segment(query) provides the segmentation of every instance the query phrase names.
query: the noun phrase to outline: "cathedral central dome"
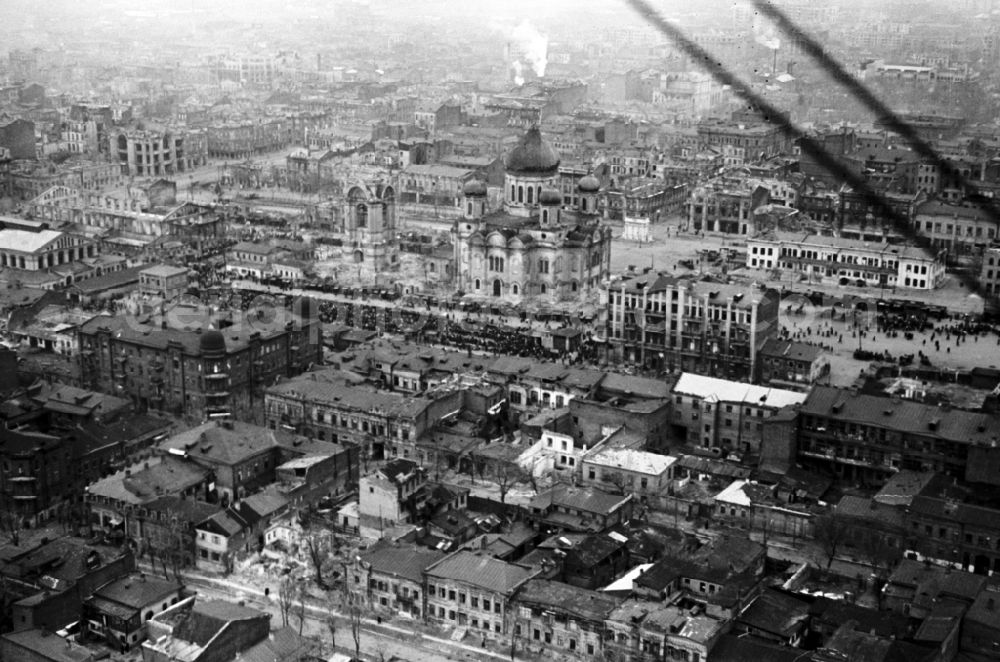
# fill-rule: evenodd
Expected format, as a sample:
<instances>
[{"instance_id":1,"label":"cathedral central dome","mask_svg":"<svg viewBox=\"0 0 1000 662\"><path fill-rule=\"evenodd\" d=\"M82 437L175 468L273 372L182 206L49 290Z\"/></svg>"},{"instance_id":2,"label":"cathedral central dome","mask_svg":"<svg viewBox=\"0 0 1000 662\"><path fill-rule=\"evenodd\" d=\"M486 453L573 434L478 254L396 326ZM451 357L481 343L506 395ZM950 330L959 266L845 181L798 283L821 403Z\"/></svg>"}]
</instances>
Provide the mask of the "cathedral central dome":
<instances>
[{"instance_id":1,"label":"cathedral central dome","mask_svg":"<svg viewBox=\"0 0 1000 662\"><path fill-rule=\"evenodd\" d=\"M507 171L514 173L529 173L552 174L557 170L560 163L559 155L548 143L544 141L537 126L532 126L507 157L505 165Z\"/></svg>"}]
</instances>

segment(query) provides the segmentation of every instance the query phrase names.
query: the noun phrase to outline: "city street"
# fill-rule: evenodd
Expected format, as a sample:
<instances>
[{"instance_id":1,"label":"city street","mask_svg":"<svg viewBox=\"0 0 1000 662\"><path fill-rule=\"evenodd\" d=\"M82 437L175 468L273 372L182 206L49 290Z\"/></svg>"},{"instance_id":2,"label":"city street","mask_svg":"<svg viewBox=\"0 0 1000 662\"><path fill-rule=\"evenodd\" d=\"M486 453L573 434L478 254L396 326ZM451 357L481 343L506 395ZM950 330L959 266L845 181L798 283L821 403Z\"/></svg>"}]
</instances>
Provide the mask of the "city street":
<instances>
[{"instance_id":1,"label":"city street","mask_svg":"<svg viewBox=\"0 0 1000 662\"><path fill-rule=\"evenodd\" d=\"M363 617L360 641L361 657L374 662L381 662L392 657L410 662L455 662L512 660L510 655L428 634L420 630L428 627L415 622L411 624L400 620L379 622L376 618ZM231 579L215 577L189 569L183 573L184 584L204 598L243 601L246 605L270 613L273 629L282 626L281 612L277 597L277 586L270 586L266 596L264 586L238 581L238 576ZM338 596L324 603L312 596L306 606L306 617L301 634L321 640L328 652L331 642L328 620L332 614L336 624L336 645L338 652L354 655L354 643L348 616L336 608L342 603ZM298 628L300 623L295 615L295 605L289 618L289 625ZM146 572L153 572L147 564L140 563Z\"/></svg>"}]
</instances>

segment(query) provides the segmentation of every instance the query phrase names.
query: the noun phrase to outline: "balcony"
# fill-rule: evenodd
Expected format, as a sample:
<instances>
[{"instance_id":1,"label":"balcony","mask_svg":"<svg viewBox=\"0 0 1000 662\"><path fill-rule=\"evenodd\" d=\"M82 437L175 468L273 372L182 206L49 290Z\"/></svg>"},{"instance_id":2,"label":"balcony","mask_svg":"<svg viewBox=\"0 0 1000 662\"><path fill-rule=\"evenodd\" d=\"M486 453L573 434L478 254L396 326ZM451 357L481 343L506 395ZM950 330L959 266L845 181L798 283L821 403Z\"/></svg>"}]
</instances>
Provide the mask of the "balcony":
<instances>
[{"instance_id":1,"label":"balcony","mask_svg":"<svg viewBox=\"0 0 1000 662\"><path fill-rule=\"evenodd\" d=\"M223 380L228 379L229 376L227 372L221 372L217 373L208 373L204 375L204 380Z\"/></svg>"}]
</instances>

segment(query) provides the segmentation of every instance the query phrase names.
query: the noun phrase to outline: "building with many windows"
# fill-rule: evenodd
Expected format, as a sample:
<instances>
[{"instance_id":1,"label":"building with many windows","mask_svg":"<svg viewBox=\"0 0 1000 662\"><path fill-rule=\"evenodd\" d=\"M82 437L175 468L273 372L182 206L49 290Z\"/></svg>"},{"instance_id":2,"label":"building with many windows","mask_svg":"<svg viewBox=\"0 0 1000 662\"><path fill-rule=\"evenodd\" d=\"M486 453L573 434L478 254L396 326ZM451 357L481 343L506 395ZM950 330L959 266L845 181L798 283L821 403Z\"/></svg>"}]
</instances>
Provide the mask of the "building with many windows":
<instances>
[{"instance_id":1,"label":"building with many windows","mask_svg":"<svg viewBox=\"0 0 1000 662\"><path fill-rule=\"evenodd\" d=\"M755 374L758 354L764 343L778 333L779 298L777 291L743 286L680 279L651 273L631 276L608 286L607 341L613 360L660 371L708 374L735 380L751 380Z\"/></svg>"},{"instance_id":2,"label":"building with many windows","mask_svg":"<svg viewBox=\"0 0 1000 662\"><path fill-rule=\"evenodd\" d=\"M987 249L984 253L982 263L980 278L980 285L985 293L1000 297L1000 246L995 246Z\"/></svg>"},{"instance_id":3,"label":"building with many windows","mask_svg":"<svg viewBox=\"0 0 1000 662\"><path fill-rule=\"evenodd\" d=\"M847 480L865 483L880 484L898 470L934 471L977 482L1000 483L993 471L984 473L983 468L1000 466L1000 419L996 415L935 406L914 401L863 394L826 386L815 386L801 406L797 453L800 460L832 471Z\"/></svg>"},{"instance_id":4,"label":"building with many windows","mask_svg":"<svg viewBox=\"0 0 1000 662\"><path fill-rule=\"evenodd\" d=\"M610 273L611 229L602 224L597 212L597 194L600 186L586 177L579 184L588 187L578 213L563 209L564 194L558 190L560 158L551 146L543 140L537 127L532 127L506 158L503 210L487 212L486 185L478 180L468 181L463 190L463 218L456 220L452 233L457 288L467 293L516 301L531 298L545 300L576 299L592 295Z\"/></svg>"},{"instance_id":5,"label":"building with many windows","mask_svg":"<svg viewBox=\"0 0 1000 662\"><path fill-rule=\"evenodd\" d=\"M427 586L427 617L431 620L444 624L468 629L472 632L492 640L502 640L508 631L510 602L517 589L539 572L500 560L481 552L459 550L428 567L424 573Z\"/></svg>"},{"instance_id":6,"label":"building with many windows","mask_svg":"<svg viewBox=\"0 0 1000 662\"><path fill-rule=\"evenodd\" d=\"M310 315L309 304L302 303L297 313L278 307L265 317L258 316L254 310L216 315L204 307L179 304L154 314L135 318L98 316L79 327L78 336L82 382L94 389L132 399L139 407L181 413L196 420L213 415L233 415L249 420L262 419L265 387L280 378L293 376L322 361L322 341L320 323Z\"/></svg>"},{"instance_id":7,"label":"building with many windows","mask_svg":"<svg viewBox=\"0 0 1000 662\"><path fill-rule=\"evenodd\" d=\"M890 244L886 242L872 243L857 240L806 234L802 235L777 233L748 239L747 268L778 269L789 272L811 282L825 282L846 285L895 287L930 290L942 285L945 275L945 262L943 252L930 253L918 247Z\"/></svg>"},{"instance_id":8,"label":"building with many windows","mask_svg":"<svg viewBox=\"0 0 1000 662\"><path fill-rule=\"evenodd\" d=\"M800 404L806 399L806 394L798 392L686 373L681 375L674 387L673 426L675 434L694 446L709 447L721 447L724 451L759 452L763 433L763 419L773 417L783 407Z\"/></svg>"}]
</instances>

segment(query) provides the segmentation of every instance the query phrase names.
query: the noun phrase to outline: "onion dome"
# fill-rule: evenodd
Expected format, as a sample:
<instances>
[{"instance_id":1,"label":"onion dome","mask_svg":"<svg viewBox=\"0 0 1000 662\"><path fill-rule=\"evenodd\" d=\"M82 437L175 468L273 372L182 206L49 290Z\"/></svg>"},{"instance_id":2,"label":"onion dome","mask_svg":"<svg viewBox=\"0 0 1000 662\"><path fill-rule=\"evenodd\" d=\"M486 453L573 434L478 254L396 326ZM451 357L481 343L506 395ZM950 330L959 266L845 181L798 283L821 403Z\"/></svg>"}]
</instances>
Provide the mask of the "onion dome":
<instances>
[{"instance_id":1,"label":"onion dome","mask_svg":"<svg viewBox=\"0 0 1000 662\"><path fill-rule=\"evenodd\" d=\"M487 184L481 180L475 179L471 179L464 184L463 189L463 194L468 197L479 197L486 196L487 192Z\"/></svg>"},{"instance_id":2,"label":"onion dome","mask_svg":"<svg viewBox=\"0 0 1000 662\"><path fill-rule=\"evenodd\" d=\"M511 152L507 156L505 167L508 172L529 174L534 173L552 174L556 172L560 163L560 159L557 153L548 143L543 140L538 127L534 126L528 130Z\"/></svg>"},{"instance_id":3,"label":"onion dome","mask_svg":"<svg viewBox=\"0 0 1000 662\"><path fill-rule=\"evenodd\" d=\"M539 204L544 205L558 205L562 203L562 196L560 192L553 188L543 188L538 197Z\"/></svg>"},{"instance_id":4,"label":"onion dome","mask_svg":"<svg viewBox=\"0 0 1000 662\"><path fill-rule=\"evenodd\" d=\"M597 192L600 188L600 181L592 174L588 174L579 180L578 185L578 191L585 193L592 193Z\"/></svg>"},{"instance_id":5,"label":"onion dome","mask_svg":"<svg viewBox=\"0 0 1000 662\"><path fill-rule=\"evenodd\" d=\"M202 332L199 343L199 346L202 353L209 352L226 352L226 344L224 336L220 331L213 329L208 329Z\"/></svg>"}]
</instances>

